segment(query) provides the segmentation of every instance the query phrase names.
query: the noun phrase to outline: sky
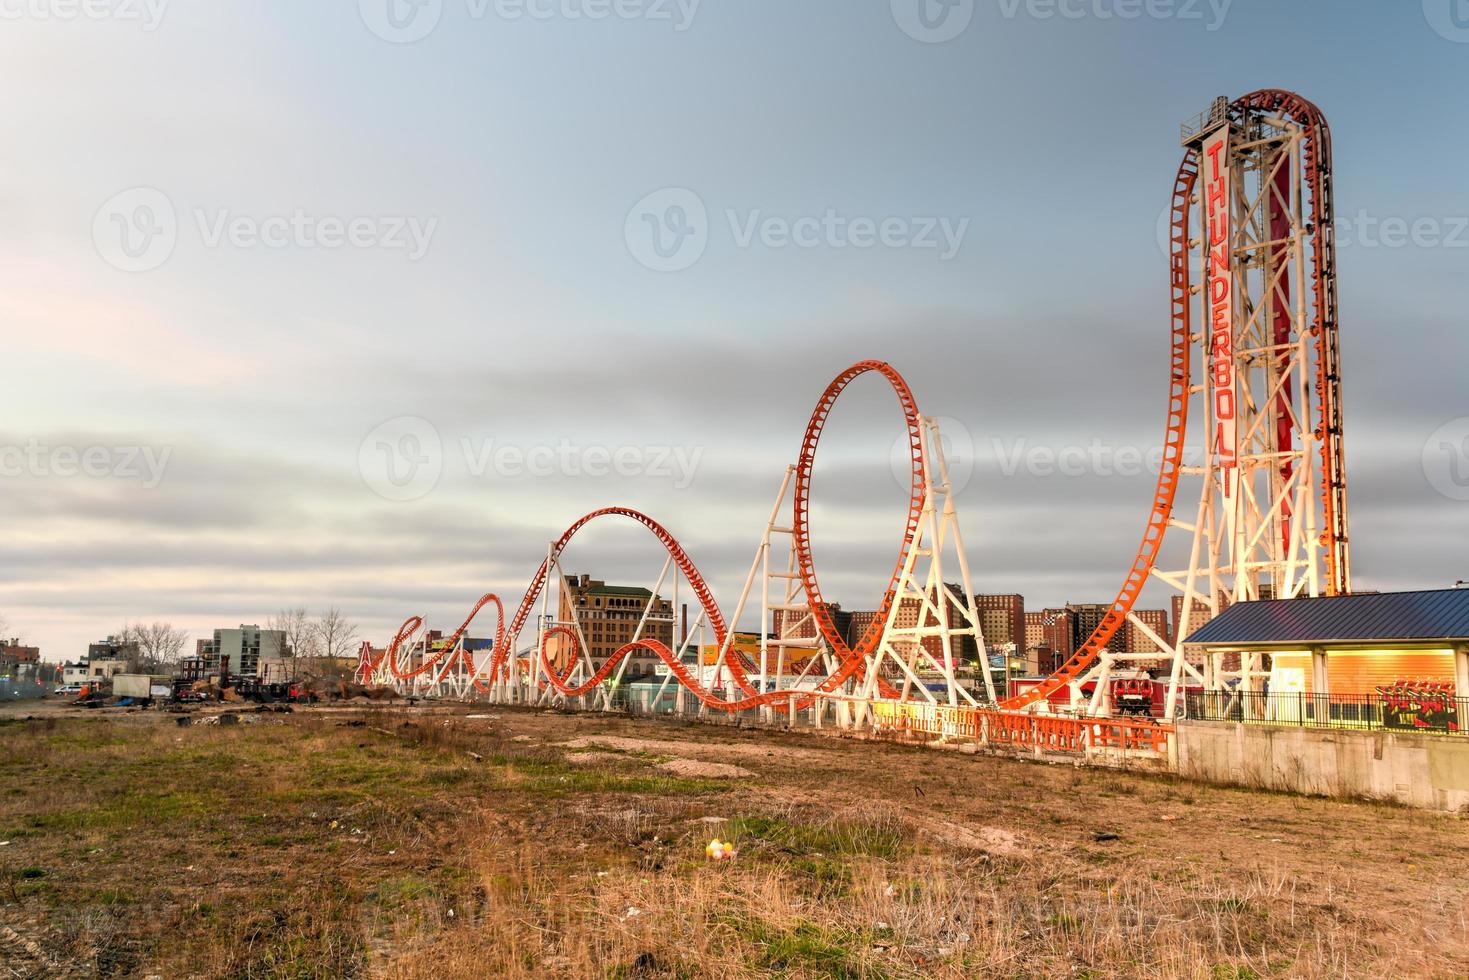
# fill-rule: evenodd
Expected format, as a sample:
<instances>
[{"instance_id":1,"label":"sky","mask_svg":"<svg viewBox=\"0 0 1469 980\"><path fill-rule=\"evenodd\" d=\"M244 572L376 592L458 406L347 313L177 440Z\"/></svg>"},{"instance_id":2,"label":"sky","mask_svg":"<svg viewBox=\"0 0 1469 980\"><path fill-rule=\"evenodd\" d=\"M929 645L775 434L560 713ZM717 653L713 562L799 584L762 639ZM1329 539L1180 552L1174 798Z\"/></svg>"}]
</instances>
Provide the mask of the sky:
<instances>
[{"instance_id":1,"label":"sky","mask_svg":"<svg viewBox=\"0 0 1469 980\"><path fill-rule=\"evenodd\" d=\"M854 360L884 358L905 374L923 412L943 419L975 589L1025 594L1028 607L1112 598L1138 545L1154 477L1126 461L1160 444L1167 391L1167 271L1160 230L1179 156L1179 124L1218 97L1274 86L1299 91L1326 111L1335 138L1344 400L1355 586L1382 589L1442 587L1469 576L1469 399L1466 395L1469 192L1462 93L1469 74L1469 6L1462 1L1094 0L338 0L221 5L162 0L1 0L0 349L6 409L0 416L0 618L51 659L72 658L128 621L167 620L196 637L294 606L340 608L379 643L410 613L451 628L486 590L517 603L548 543L581 514L613 503L649 512L681 540L726 607L732 608L811 409L827 381ZM890 461L901 423L891 394L865 377L836 406L813 479L815 553L825 594L852 609L873 608L894 559L904 500ZM566 567L618 582L652 584L664 555L638 527L594 524L567 551ZM1048 472L1047 452L1086 459L1076 472Z\"/></svg>"}]
</instances>

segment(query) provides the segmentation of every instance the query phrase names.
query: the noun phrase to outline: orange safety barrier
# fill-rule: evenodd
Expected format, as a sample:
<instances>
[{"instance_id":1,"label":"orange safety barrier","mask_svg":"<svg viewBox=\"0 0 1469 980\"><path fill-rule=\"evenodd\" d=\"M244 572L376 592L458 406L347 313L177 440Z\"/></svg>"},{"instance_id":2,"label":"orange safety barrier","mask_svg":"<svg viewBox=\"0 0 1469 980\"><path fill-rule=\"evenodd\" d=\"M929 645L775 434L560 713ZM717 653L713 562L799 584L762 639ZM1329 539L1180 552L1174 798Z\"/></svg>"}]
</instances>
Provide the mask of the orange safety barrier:
<instances>
[{"instance_id":1,"label":"orange safety barrier","mask_svg":"<svg viewBox=\"0 0 1469 980\"><path fill-rule=\"evenodd\" d=\"M1147 719L1129 718L1083 718L1010 712L972 707L876 700L872 705L874 729L879 732L926 735L936 737L970 739L988 743L998 743L1047 752L1084 754L1089 751L1109 750L1133 753L1166 754L1174 726Z\"/></svg>"}]
</instances>

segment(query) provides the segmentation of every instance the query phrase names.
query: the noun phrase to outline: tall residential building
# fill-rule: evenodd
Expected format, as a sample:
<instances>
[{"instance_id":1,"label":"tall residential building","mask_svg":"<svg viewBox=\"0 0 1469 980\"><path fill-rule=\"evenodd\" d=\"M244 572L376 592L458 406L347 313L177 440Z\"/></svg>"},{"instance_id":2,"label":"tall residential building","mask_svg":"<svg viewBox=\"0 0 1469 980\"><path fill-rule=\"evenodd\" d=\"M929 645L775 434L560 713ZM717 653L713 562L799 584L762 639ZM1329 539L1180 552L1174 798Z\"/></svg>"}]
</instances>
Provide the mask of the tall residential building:
<instances>
[{"instance_id":1,"label":"tall residential building","mask_svg":"<svg viewBox=\"0 0 1469 980\"><path fill-rule=\"evenodd\" d=\"M1024 642L1020 651L1027 651L1045 645L1045 623L1048 615L1042 611L1026 611L1024 615Z\"/></svg>"},{"instance_id":2,"label":"tall residential building","mask_svg":"<svg viewBox=\"0 0 1469 980\"><path fill-rule=\"evenodd\" d=\"M278 660L285 654L285 633L279 630L263 629L257 625L242 624L236 628L214 629L212 642L204 649L202 656L216 659L220 670L231 677L258 677L262 660Z\"/></svg>"},{"instance_id":3,"label":"tall residential building","mask_svg":"<svg viewBox=\"0 0 1469 980\"><path fill-rule=\"evenodd\" d=\"M1213 618L1207 606L1201 599L1196 599L1186 621L1183 612L1183 595L1173 595L1172 600L1172 621L1175 632L1171 639L1176 645L1193 632L1209 622ZM1218 598L1218 611L1223 612L1230 603L1229 596L1221 592Z\"/></svg>"},{"instance_id":4,"label":"tall residential building","mask_svg":"<svg viewBox=\"0 0 1469 980\"><path fill-rule=\"evenodd\" d=\"M1160 653L1162 649L1129 619L1119 633L1126 631L1122 648L1124 652L1141 653ZM1165 641L1170 640L1168 611L1160 609L1133 610L1133 615L1139 619L1161 639Z\"/></svg>"},{"instance_id":5,"label":"tall residential building","mask_svg":"<svg viewBox=\"0 0 1469 980\"><path fill-rule=\"evenodd\" d=\"M1063 661L1069 659L1075 651L1078 644L1077 637L1078 631L1075 612L1069 607L1044 609L1043 630L1043 644Z\"/></svg>"},{"instance_id":6,"label":"tall residential building","mask_svg":"<svg viewBox=\"0 0 1469 980\"><path fill-rule=\"evenodd\" d=\"M776 610L773 614L773 635L778 638L787 639L796 639L814 637L819 633L814 617L804 610ZM848 636L854 614L843 610L840 603L825 603L826 609L839 633L844 639Z\"/></svg>"},{"instance_id":7,"label":"tall residential building","mask_svg":"<svg viewBox=\"0 0 1469 980\"><path fill-rule=\"evenodd\" d=\"M670 649L674 649L673 613L671 602L643 588L611 585L584 574L568 578L561 595L558 616L561 622L571 621L573 607L592 662L597 667L632 639L652 599L652 607L641 634L641 638L658 640ZM623 675L627 680L653 674L659 657L651 652L640 648L632 654ZM570 646L557 637L551 641L550 651L552 662L560 666L570 651Z\"/></svg>"},{"instance_id":8,"label":"tall residential building","mask_svg":"<svg viewBox=\"0 0 1469 980\"><path fill-rule=\"evenodd\" d=\"M1022 655L1027 647L1026 616L1023 597L1018 594L976 594L974 597L985 642L992 652L1013 644L1013 654Z\"/></svg>"},{"instance_id":9,"label":"tall residential building","mask_svg":"<svg viewBox=\"0 0 1469 980\"><path fill-rule=\"evenodd\" d=\"M871 625L877 618L877 613L873 611L855 611L849 614L848 627L846 638L849 646L854 647L859 643Z\"/></svg>"},{"instance_id":10,"label":"tall residential building","mask_svg":"<svg viewBox=\"0 0 1469 980\"><path fill-rule=\"evenodd\" d=\"M926 619L922 626L939 626L938 617L916 598L901 600L892 615L892 624L896 629L912 628L919 625L920 615ZM933 606L941 608L940 601L947 601L949 606L948 618L951 628L958 629L967 626L967 611L964 604L962 585L955 583L947 583L947 590L954 597L943 600L936 594L933 598ZM875 611L855 611L847 614L848 622L846 637L849 645L856 646L878 615ZM956 667L971 664L978 659L975 641L971 635L951 636L952 655ZM933 662L942 662L942 639L936 635L922 638L923 648ZM985 629L981 612L981 631ZM932 663L923 663L921 667L931 667Z\"/></svg>"},{"instance_id":11,"label":"tall residential building","mask_svg":"<svg viewBox=\"0 0 1469 980\"><path fill-rule=\"evenodd\" d=\"M940 625L939 616L916 598L907 598L900 601L892 619L892 626L896 628L911 628L917 626L933 627ZM946 595L940 595L937 589L931 599L933 606L942 610L944 602L948 605L947 615L950 628L962 628L968 624L962 585L957 583L946 583ZM976 644L972 635L951 636L951 659L956 667L975 662L979 658ZM941 663L944 657L942 639L937 635L922 638L923 649L935 663Z\"/></svg>"},{"instance_id":12,"label":"tall residential building","mask_svg":"<svg viewBox=\"0 0 1469 980\"><path fill-rule=\"evenodd\" d=\"M1071 653L1081 648L1101 623L1110 610L1110 605L1103 603L1068 603L1067 608L1073 613ZM1125 630L1119 629L1118 634L1109 644L1109 650L1120 651L1126 639Z\"/></svg>"}]
</instances>

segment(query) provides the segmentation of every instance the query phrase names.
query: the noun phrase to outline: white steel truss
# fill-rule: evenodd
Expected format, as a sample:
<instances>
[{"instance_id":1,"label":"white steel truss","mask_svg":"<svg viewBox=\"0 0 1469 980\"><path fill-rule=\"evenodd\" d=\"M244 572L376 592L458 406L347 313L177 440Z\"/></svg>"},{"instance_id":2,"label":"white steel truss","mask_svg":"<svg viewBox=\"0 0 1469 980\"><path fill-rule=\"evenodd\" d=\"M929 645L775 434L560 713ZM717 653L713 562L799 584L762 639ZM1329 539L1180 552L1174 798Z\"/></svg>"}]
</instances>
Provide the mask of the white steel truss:
<instances>
[{"instance_id":1,"label":"white steel truss","mask_svg":"<svg viewBox=\"0 0 1469 980\"><path fill-rule=\"evenodd\" d=\"M977 706L982 702L961 682L957 665L965 640L972 644L985 701L995 703L996 696L980 619L975 600L937 419L924 415L922 425L925 494L914 544L906 555L880 643L870 660L864 697L875 697L877 677L900 677L903 700L911 700L915 694L934 704L940 699L929 684L936 673L942 681L944 704ZM961 581L952 584L944 577L944 552L951 551ZM921 673L927 664L927 678Z\"/></svg>"},{"instance_id":2,"label":"white steel truss","mask_svg":"<svg viewBox=\"0 0 1469 980\"><path fill-rule=\"evenodd\" d=\"M900 686L903 698L970 707L997 700L937 420L923 416L924 499L914 543L906 555L880 643L867 660L864 673L831 691L817 692L822 681L839 667L839 658L818 630L798 569L791 519L795 466L787 467L723 640L715 650L707 642L710 624L702 607L675 637L674 654L704 685L727 697L736 695L728 664L737 656L759 692L790 690L819 695L815 716L831 713L839 726L860 723L863 702L879 696L878 677ZM548 641L576 648L577 663L566 678L574 686L593 676L602 664L594 663L576 602L561 602L568 588L561 556L553 546L547 550L547 582L557 585L542 590L534 646L516 650L508 659L508 680L501 679L488 693L495 700L613 711L629 659L625 658L603 684L575 699L559 693L546 676L539 649ZM474 685L490 658L469 667L470 657L447 658L444 667L427 677L399 683L408 693L468 698L481 692ZM642 638L652 623L666 622L676 634L682 575L669 557L652 586L632 638ZM755 602L759 607L758 641L741 651L736 627ZM676 711L683 712L689 694L661 667L662 682L652 696L657 704L672 684ZM978 663L977 678L957 662L964 645L971 646ZM666 585L676 615L660 617L655 611ZM760 707L761 719L769 721L780 708Z\"/></svg>"},{"instance_id":3,"label":"white steel truss","mask_svg":"<svg viewBox=\"0 0 1469 980\"><path fill-rule=\"evenodd\" d=\"M1199 480L1198 506L1190 522L1174 516L1168 525L1190 539L1186 564L1170 569L1154 566L1150 575L1183 596L1173 639L1159 637L1133 613L1127 619L1162 650L1142 656L1106 651L1088 673L1071 684L1076 704L1084 682L1096 681L1087 713L1110 714L1107 690L1114 665L1131 659L1170 660L1165 719L1176 717L1189 681L1215 692L1227 684L1240 691L1258 690L1263 676L1260 655L1246 656L1238 667L1226 671L1217 657L1208 663L1183 644L1195 610L1206 610L1210 619L1232 602L1320 595L1325 554L1318 497L1321 409L1315 385L1317 348L1312 336L1307 254L1311 236L1301 128L1291 121L1253 113L1227 114L1216 107L1213 122L1185 139L1206 161L1212 145L1222 146L1212 202L1208 165L1194 193L1190 266L1197 277L1190 290L1197 302L1190 389L1190 444L1205 451L1181 467L1182 475ZM1234 410L1228 421L1220 417L1221 377L1227 377ZM1221 306L1216 287L1227 295L1227 332L1210 329ZM1210 239L1227 226L1227 249ZM1227 273L1210 263L1227 254ZM1221 286L1210 279L1216 269L1224 279Z\"/></svg>"}]
</instances>

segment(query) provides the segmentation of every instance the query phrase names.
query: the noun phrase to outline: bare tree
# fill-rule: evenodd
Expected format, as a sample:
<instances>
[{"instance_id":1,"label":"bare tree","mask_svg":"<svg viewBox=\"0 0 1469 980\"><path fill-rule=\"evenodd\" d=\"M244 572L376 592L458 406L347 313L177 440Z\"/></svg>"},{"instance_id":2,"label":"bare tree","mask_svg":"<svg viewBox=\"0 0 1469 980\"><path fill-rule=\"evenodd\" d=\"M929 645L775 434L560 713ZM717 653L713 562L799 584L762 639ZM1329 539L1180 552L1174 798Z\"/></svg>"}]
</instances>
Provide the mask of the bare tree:
<instances>
[{"instance_id":1,"label":"bare tree","mask_svg":"<svg viewBox=\"0 0 1469 980\"><path fill-rule=\"evenodd\" d=\"M316 634L319 641L321 655L330 658L347 657L352 651L352 645L358 634L358 626L346 619L334 605L321 614L316 624Z\"/></svg>"},{"instance_id":2,"label":"bare tree","mask_svg":"<svg viewBox=\"0 0 1469 980\"><path fill-rule=\"evenodd\" d=\"M129 670L147 672L175 663L183 653L188 640L187 634L164 621L156 621L151 624L126 624L114 640L121 646L131 644L136 648L136 655L127 657Z\"/></svg>"},{"instance_id":3,"label":"bare tree","mask_svg":"<svg viewBox=\"0 0 1469 980\"><path fill-rule=\"evenodd\" d=\"M123 626L108 638L125 663L124 669L130 673L140 672L143 668L141 652L143 639L142 634L148 629L143 625L124 622Z\"/></svg>"},{"instance_id":4,"label":"bare tree","mask_svg":"<svg viewBox=\"0 0 1469 980\"><path fill-rule=\"evenodd\" d=\"M283 656L305 659L313 658L319 655L320 641L317 625L310 620L307 611L303 606L289 609L283 609L269 619L267 626L284 634L285 649L281 652Z\"/></svg>"}]
</instances>

